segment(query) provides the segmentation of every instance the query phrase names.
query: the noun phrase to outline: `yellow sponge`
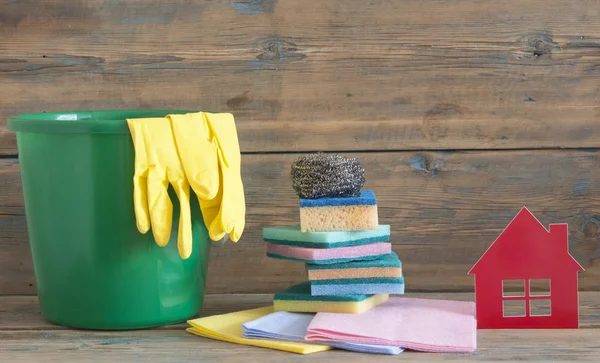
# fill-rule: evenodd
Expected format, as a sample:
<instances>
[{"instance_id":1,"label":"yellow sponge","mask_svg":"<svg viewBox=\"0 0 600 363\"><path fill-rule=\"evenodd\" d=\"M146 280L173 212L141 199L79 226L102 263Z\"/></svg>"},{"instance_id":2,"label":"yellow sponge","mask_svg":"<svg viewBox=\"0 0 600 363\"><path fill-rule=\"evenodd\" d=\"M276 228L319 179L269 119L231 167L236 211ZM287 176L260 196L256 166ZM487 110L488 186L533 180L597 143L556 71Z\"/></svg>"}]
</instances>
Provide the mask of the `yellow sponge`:
<instances>
[{"instance_id":1,"label":"yellow sponge","mask_svg":"<svg viewBox=\"0 0 600 363\"><path fill-rule=\"evenodd\" d=\"M378 213L376 206L346 206L342 207L300 208L300 219L303 232L346 231L373 230L377 229L378 225Z\"/></svg>"},{"instance_id":2,"label":"yellow sponge","mask_svg":"<svg viewBox=\"0 0 600 363\"><path fill-rule=\"evenodd\" d=\"M377 230L379 226L377 202L373 191L361 191L361 195L357 197L341 197L310 199L300 199L300 226L302 232L350 231L369 230Z\"/></svg>"},{"instance_id":3,"label":"yellow sponge","mask_svg":"<svg viewBox=\"0 0 600 363\"><path fill-rule=\"evenodd\" d=\"M275 294L273 306L274 311L302 312L309 313L325 312L332 313L346 313L357 314L367 311L389 299L389 294L365 294L312 296L311 291L310 282L304 282L293 286L282 292Z\"/></svg>"},{"instance_id":4,"label":"yellow sponge","mask_svg":"<svg viewBox=\"0 0 600 363\"><path fill-rule=\"evenodd\" d=\"M342 313L357 314L365 312L389 299L389 294L377 294L359 302L344 302L322 301L311 301L289 300L274 300L274 311L302 312L309 313L325 312L332 313Z\"/></svg>"}]
</instances>

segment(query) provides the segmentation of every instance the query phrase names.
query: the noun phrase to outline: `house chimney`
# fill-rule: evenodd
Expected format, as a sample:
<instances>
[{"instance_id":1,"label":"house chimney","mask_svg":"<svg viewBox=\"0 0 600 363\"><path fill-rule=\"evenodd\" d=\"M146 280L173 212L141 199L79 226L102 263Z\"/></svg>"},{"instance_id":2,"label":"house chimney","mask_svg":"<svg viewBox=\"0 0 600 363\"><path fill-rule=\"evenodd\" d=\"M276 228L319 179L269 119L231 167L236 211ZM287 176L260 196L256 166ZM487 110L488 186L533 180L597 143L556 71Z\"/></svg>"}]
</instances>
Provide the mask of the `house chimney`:
<instances>
[{"instance_id":1,"label":"house chimney","mask_svg":"<svg viewBox=\"0 0 600 363\"><path fill-rule=\"evenodd\" d=\"M569 253L568 232L568 226L565 222L560 224L550 224L550 230L551 240L556 251L562 253Z\"/></svg>"}]
</instances>

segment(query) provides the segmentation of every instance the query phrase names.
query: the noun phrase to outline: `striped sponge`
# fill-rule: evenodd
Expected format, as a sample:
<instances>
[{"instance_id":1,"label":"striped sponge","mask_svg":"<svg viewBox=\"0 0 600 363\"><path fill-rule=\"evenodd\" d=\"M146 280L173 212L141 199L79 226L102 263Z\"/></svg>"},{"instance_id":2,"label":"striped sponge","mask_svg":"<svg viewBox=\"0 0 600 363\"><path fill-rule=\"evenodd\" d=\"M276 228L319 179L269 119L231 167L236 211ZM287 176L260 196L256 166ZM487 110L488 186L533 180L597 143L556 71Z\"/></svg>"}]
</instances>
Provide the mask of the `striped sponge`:
<instances>
[{"instance_id":1,"label":"striped sponge","mask_svg":"<svg viewBox=\"0 0 600 363\"><path fill-rule=\"evenodd\" d=\"M331 264L308 264L307 267L309 281L319 280L348 279L357 278L397 278L402 277L402 265L396 253L394 252L375 260L346 262Z\"/></svg>"},{"instance_id":2,"label":"striped sponge","mask_svg":"<svg viewBox=\"0 0 600 363\"><path fill-rule=\"evenodd\" d=\"M391 243L385 242L380 242L366 245L354 246L326 249L305 248L299 247L281 245L270 243L266 243L266 252L268 257L291 260L308 263L317 264L328 264L341 262L376 259L392 252Z\"/></svg>"},{"instance_id":3,"label":"striped sponge","mask_svg":"<svg viewBox=\"0 0 600 363\"><path fill-rule=\"evenodd\" d=\"M347 294L331 296L312 296L310 282L307 281L293 286L282 292L276 293L273 299L274 311L302 312L311 313L323 312L338 313L362 313L388 300L389 294Z\"/></svg>"},{"instance_id":4,"label":"striped sponge","mask_svg":"<svg viewBox=\"0 0 600 363\"><path fill-rule=\"evenodd\" d=\"M318 280L310 281L311 285L311 292L312 296L331 295L358 294L376 294L380 293L393 294L404 294L404 277L397 278L364 278L344 279Z\"/></svg>"},{"instance_id":5,"label":"striped sponge","mask_svg":"<svg viewBox=\"0 0 600 363\"><path fill-rule=\"evenodd\" d=\"M270 227L263 229L263 240L274 244L313 248L333 248L362 245L380 242L385 242L389 241L390 235L390 225L379 225L376 230L346 231L320 232L302 232L299 225L292 226Z\"/></svg>"},{"instance_id":6,"label":"striped sponge","mask_svg":"<svg viewBox=\"0 0 600 363\"><path fill-rule=\"evenodd\" d=\"M350 231L365 230L378 230L378 215L377 202L373 191L367 190L362 190L360 196L354 197L335 197L312 199L300 199L300 227L302 232Z\"/></svg>"}]
</instances>

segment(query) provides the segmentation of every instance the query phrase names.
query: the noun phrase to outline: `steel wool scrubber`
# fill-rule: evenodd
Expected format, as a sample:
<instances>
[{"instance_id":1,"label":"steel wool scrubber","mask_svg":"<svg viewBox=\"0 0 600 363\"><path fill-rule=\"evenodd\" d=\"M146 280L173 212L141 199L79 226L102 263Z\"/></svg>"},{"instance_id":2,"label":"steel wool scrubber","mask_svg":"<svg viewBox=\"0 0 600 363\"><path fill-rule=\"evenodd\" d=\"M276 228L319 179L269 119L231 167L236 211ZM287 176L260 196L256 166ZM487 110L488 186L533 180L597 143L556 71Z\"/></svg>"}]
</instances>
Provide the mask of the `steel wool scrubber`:
<instances>
[{"instance_id":1,"label":"steel wool scrubber","mask_svg":"<svg viewBox=\"0 0 600 363\"><path fill-rule=\"evenodd\" d=\"M292 164L292 168L291 172L293 187L296 193L300 198L307 199L313 199L327 197L350 197L360 195L360 191L366 181L364 169L356 158L349 158L338 155L327 155L323 153L317 153L297 158Z\"/></svg>"}]
</instances>

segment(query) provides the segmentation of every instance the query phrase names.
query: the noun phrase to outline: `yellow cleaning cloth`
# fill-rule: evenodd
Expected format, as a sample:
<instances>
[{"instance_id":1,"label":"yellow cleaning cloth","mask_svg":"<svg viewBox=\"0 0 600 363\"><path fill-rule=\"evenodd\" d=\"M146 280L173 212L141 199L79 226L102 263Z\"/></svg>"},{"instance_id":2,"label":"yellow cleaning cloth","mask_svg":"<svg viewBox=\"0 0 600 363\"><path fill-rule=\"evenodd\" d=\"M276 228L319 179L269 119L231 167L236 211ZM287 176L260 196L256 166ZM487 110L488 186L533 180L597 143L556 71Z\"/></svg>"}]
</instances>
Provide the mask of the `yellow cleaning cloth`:
<instances>
[{"instance_id":1,"label":"yellow cleaning cloth","mask_svg":"<svg viewBox=\"0 0 600 363\"><path fill-rule=\"evenodd\" d=\"M156 243L160 246L168 245L171 233L173 206L168 194L169 183L174 188L180 203L180 215L178 235L178 248L180 256L186 260L190 255L192 248L192 235L189 185L179 158L173 137L170 123L163 118L149 118L145 119L127 119L128 126L132 135L136 156L134 178L134 207L138 228L141 233L146 233L151 226Z\"/></svg>"},{"instance_id":2,"label":"yellow cleaning cloth","mask_svg":"<svg viewBox=\"0 0 600 363\"><path fill-rule=\"evenodd\" d=\"M307 354L330 350L332 347L324 345L287 341L260 339L250 339L242 337L243 331L242 324L249 321L254 320L274 312L272 305L267 307L259 308L195 319L187 321L192 327L185 329L190 333L207 338L245 345L249 345L279 350L303 354Z\"/></svg>"}]
</instances>

